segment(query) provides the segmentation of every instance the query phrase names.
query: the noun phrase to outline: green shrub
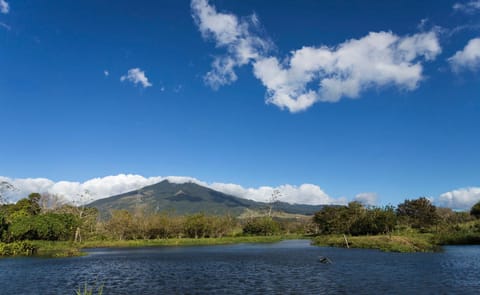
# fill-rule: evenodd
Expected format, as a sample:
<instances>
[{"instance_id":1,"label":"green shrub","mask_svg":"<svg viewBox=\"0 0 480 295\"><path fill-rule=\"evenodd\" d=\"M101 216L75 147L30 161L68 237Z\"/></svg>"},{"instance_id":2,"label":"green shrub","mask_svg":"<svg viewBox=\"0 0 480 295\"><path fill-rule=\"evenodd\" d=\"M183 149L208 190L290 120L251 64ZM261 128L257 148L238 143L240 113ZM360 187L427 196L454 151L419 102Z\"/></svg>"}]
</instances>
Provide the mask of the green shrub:
<instances>
[{"instance_id":1,"label":"green shrub","mask_svg":"<svg viewBox=\"0 0 480 295\"><path fill-rule=\"evenodd\" d=\"M33 255L36 251L36 249L30 242L26 241L18 241L20 242L4 243L0 243L0 256L26 256Z\"/></svg>"},{"instance_id":2,"label":"green shrub","mask_svg":"<svg viewBox=\"0 0 480 295\"><path fill-rule=\"evenodd\" d=\"M278 223L274 221L271 217L263 217L259 218L254 218L247 221L243 228L243 233L249 235L258 235L269 236L273 235L279 231L279 227Z\"/></svg>"}]
</instances>

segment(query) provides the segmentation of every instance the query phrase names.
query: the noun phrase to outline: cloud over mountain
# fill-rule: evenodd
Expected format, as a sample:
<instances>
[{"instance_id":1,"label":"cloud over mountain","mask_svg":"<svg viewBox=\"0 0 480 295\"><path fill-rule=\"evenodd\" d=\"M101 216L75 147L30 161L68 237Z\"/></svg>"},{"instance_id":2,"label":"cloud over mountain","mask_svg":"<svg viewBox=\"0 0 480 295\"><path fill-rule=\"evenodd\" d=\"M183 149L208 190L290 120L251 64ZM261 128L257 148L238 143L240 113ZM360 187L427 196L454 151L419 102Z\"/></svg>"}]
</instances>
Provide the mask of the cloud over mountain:
<instances>
[{"instance_id":1,"label":"cloud over mountain","mask_svg":"<svg viewBox=\"0 0 480 295\"><path fill-rule=\"evenodd\" d=\"M61 181L55 182L50 179L40 178L13 179L6 177L0 177L0 182L4 181L13 185L17 189L3 192L11 201L15 201L33 192L38 192L42 193L46 192L63 196L67 201L76 202L87 202L131 191L166 180L175 183L181 183L192 182L224 193L243 198L258 201L269 201L274 190L278 190L280 193L278 200L291 203L312 204L346 204L346 199L342 198L336 199L331 197L322 190L319 186L312 184L303 184L299 186L289 185L281 185L277 187L264 186L256 188L245 188L237 184L225 183L214 183L210 184L191 177L173 176L163 177L159 176L155 177L144 177L140 175L126 174L121 174L117 175L91 179L84 182Z\"/></svg>"}]
</instances>

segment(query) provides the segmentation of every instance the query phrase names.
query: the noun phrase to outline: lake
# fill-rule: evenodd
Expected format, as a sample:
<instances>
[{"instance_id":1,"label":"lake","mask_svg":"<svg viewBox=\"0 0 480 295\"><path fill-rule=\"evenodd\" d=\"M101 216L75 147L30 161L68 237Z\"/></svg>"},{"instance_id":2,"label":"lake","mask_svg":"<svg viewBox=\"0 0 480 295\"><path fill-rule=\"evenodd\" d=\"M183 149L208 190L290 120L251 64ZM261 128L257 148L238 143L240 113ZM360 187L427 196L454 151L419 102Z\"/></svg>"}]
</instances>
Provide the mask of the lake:
<instances>
[{"instance_id":1,"label":"lake","mask_svg":"<svg viewBox=\"0 0 480 295\"><path fill-rule=\"evenodd\" d=\"M307 240L290 240L272 244L244 244L221 246L170 247L123 249L91 249L88 256L71 258L0 258L0 294L74 294L74 290L86 282L90 285L104 283L104 294L331 294L478 294L480 289L480 246L447 246L442 253L385 253L374 250L321 247L311 246ZM333 264L319 263L319 256L327 256Z\"/></svg>"}]
</instances>

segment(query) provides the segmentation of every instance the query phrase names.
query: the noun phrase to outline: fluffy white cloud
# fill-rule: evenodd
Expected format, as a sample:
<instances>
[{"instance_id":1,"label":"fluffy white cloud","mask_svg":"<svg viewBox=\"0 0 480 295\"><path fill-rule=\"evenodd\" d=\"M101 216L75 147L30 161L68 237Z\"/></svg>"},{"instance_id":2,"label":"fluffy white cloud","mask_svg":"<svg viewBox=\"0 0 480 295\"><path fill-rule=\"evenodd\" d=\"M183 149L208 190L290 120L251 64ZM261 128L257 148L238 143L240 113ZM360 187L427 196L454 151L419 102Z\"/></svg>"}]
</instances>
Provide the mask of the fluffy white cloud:
<instances>
[{"instance_id":1,"label":"fluffy white cloud","mask_svg":"<svg viewBox=\"0 0 480 295\"><path fill-rule=\"evenodd\" d=\"M124 81L129 81L135 84L135 85L139 84L144 88L151 87L152 85L148 80L146 76L144 71L143 71L139 68L133 68L127 71L129 72L125 75L121 76L120 80L123 82Z\"/></svg>"},{"instance_id":2,"label":"fluffy white cloud","mask_svg":"<svg viewBox=\"0 0 480 295\"><path fill-rule=\"evenodd\" d=\"M4 0L0 0L0 12L4 14L8 14L10 9L9 3Z\"/></svg>"},{"instance_id":3,"label":"fluffy white cloud","mask_svg":"<svg viewBox=\"0 0 480 295\"><path fill-rule=\"evenodd\" d=\"M376 193L370 192L366 192L364 193L360 193L355 196L354 201L360 202L362 204L370 206L374 206L377 205L378 200L378 196Z\"/></svg>"},{"instance_id":4,"label":"fluffy white cloud","mask_svg":"<svg viewBox=\"0 0 480 295\"><path fill-rule=\"evenodd\" d=\"M444 193L440 196L437 203L441 206L447 207L458 210L467 210L471 208L474 204L480 201L480 187L471 187L469 188L463 188Z\"/></svg>"},{"instance_id":5,"label":"fluffy white cloud","mask_svg":"<svg viewBox=\"0 0 480 295\"><path fill-rule=\"evenodd\" d=\"M4 181L13 185L15 189L9 189L0 191L1 194L5 196L11 201L16 201L32 192L49 193L61 196L67 201L77 203L84 203L114 195L123 193L137 189L166 180L175 183L181 183L192 182L216 190L242 198L251 199L257 201L268 202L271 198L272 194L276 189L280 192L278 200L283 202L307 204L346 204L346 198L341 198L335 199L326 194L319 186L311 184L303 184L299 186L288 185L281 185L277 187L264 186L257 188L245 188L237 184L215 183L210 184L191 177L176 176L160 177L144 177L140 175L126 174L119 174L119 175L96 178L83 182L79 182L63 181L55 182L51 180L42 178L13 179L5 177L0 177L0 183Z\"/></svg>"},{"instance_id":6,"label":"fluffy white cloud","mask_svg":"<svg viewBox=\"0 0 480 295\"><path fill-rule=\"evenodd\" d=\"M475 38L470 40L463 50L457 51L453 56L448 59L453 70L458 72L463 69L467 69L474 70L480 68L480 38Z\"/></svg>"},{"instance_id":7,"label":"fluffy white cloud","mask_svg":"<svg viewBox=\"0 0 480 295\"><path fill-rule=\"evenodd\" d=\"M217 12L214 6L210 5L207 0L192 0L191 5L194 19L203 37L213 39L217 47L226 48L227 53L214 59L211 70L205 77L206 83L215 88L236 81L235 68L247 64L253 65L254 74L267 89L266 101L293 112L305 110L316 102L335 102L344 97L357 98L364 89L392 85L408 90L414 90L422 79L422 61L434 60L441 50L436 33L432 31L401 37L389 32L373 32L362 38L349 40L335 47L320 46L316 47L306 46L293 52L284 60L267 54L272 45L270 41L260 37L253 30L259 26L258 18L254 15L244 20L239 20L235 15Z\"/></svg>"},{"instance_id":8,"label":"fluffy white cloud","mask_svg":"<svg viewBox=\"0 0 480 295\"><path fill-rule=\"evenodd\" d=\"M389 32L370 33L361 39L354 39L346 41L335 48L321 47L306 47L292 52L290 57L281 64L275 56L257 60L254 64L254 74L268 89L268 101L282 108L286 108L293 112L304 110L317 101L335 102L344 97L357 98L363 90L372 87L378 87L392 84L407 90L414 90L422 78L422 66L418 58L422 57L426 60L433 60L441 51L436 34L432 32L416 34L402 38ZM318 88L308 87L312 83L318 84Z\"/></svg>"},{"instance_id":9,"label":"fluffy white cloud","mask_svg":"<svg viewBox=\"0 0 480 295\"><path fill-rule=\"evenodd\" d=\"M346 204L346 199L343 198L335 199L326 194L319 186L311 184L303 184L299 186L287 185L281 185L277 187L264 186L257 188L245 188L237 184L213 183L209 186L215 190L228 194L243 198L262 202L266 202L270 201L274 191L279 191L278 201L302 204Z\"/></svg>"},{"instance_id":10,"label":"fluffy white cloud","mask_svg":"<svg viewBox=\"0 0 480 295\"><path fill-rule=\"evenodd\" d=\"M456 3L453 5L453 9L457 11L460 11L468 13L473 13L477 11L480 11L480 0L473 0L463 3Z\"/></svg>"},{"instance_id":11,"label":"fluffy white cloud","mask_svg":"<svg viewBox=\"0 0 480 295\"><path fill-rule=\"evenodd\" d=\"M214 6L209 4L207 0L191 0L192 15L202 35L206 39L211 39L215 42L217 47L226 48L228 53L223 56L217 56L212 63L212 70L205 75L205 82L215 89L223 85L229 84L237 80L235 72L235 68L246 64L262 55L270 46L270 42L259 37L251 31L259 26L258 17L254 14L247 18L239 19L236 15L218 12Z\"/></svg>"},{"instance_id":12,"label":"fluffy white cloud","mask_svg":"<svg viewBox=\"0 0 480 295\"><path fill-rule=\"evenodd\" d=\"M38 178L12 179L5 177L0 177L0 182L3 181L10 183L15 187L15 190L4 191L4 195L11 201L15 201L26 196L30 193L35 192L56 194L63 197L66 201L75 202L87 202L106 197L126 192L159 182L166 178L158 177L154 177L146 178L140 175L124 174L120 174L115 176L109 176L101 178L96 178L83 182L60 181L58 182L43 178ZM84 194L84 197L79 197Z\"/></svg>"}]
</instances>

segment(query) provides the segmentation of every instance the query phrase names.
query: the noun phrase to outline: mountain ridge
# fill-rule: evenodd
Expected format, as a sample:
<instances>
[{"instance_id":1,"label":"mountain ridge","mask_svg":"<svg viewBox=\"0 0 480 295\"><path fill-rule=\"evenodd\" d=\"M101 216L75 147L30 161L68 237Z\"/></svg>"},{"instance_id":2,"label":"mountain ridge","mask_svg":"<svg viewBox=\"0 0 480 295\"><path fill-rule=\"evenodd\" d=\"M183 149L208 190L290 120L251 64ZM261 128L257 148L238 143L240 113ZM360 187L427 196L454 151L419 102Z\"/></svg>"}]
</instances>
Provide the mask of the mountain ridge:
<instances>
[{"instance_id":1,"label":"mountain ridge","mask_svg":"<svg viewBox=\"0 0 480 295\"><path fill-rule=\"evenodd\" d=\"M228 214L236 216L240 215L248 210L259 211L266 210L271 204L246 199L223 193L207 187L202 186L193 182L177 183L173 183L167 180L135 190L101 199L91 202L88 206L97 208L100 212L102 216L107 216L113 210L125 209L131 212L138 210L149 213L159 213L164 212L179 215L190 214L202 212L206 214L212 214L219 215ZM274 210L292 214L311 215L323 207L323 205L292 204L277 201L273 203Z\"/></svg>"}]
</instances>

